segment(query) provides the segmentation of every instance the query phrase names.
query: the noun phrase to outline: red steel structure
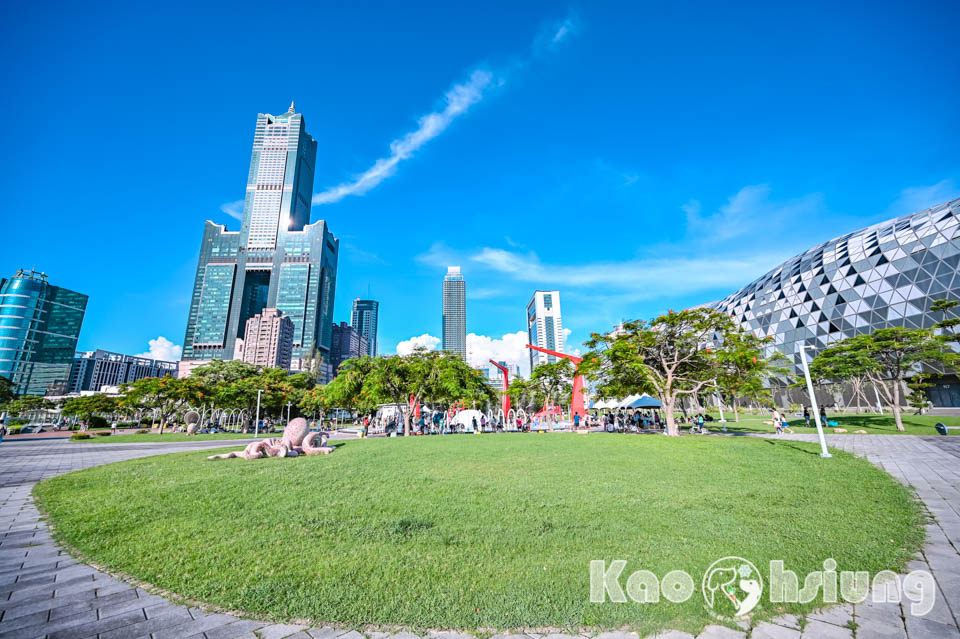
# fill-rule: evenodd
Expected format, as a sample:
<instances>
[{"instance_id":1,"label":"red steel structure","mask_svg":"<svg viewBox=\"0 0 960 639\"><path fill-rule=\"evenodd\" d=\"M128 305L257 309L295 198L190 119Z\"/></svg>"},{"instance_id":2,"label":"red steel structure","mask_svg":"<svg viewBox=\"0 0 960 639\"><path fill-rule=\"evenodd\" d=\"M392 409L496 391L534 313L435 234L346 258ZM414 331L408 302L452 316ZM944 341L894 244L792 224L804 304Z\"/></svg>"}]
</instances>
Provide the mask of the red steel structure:
<instances>
[{"instance_id":1,"label":"red steel structure","mask_svg":"<svg viewBox=\"0 0 960 639\"><path fill-rule=\"evenodd\" d=\"M504 423L506 424L511 406L510 398L507 393L509 386L509 373L506 367L491 359L490 358L490 363L500 370L502 374L502 388L503 392L502 399L502 407Z\"/></svg>"},{"instance_id":2,"label":"red steel structure","mask_svg":"<svg viewBox=\"0 0 960 639\"><path fill-rule=\"evenodd\" d=\"M584 403L583 388L584 390L584 379L582 375L576 375L573 380L573 390L571 400L571 415L579 415L582 419L586 415ZM569 359L576 365L582 361L583 358L554 351L529 344L525 346L530 349L560 358Z\"/></svg>"}]
</instances>

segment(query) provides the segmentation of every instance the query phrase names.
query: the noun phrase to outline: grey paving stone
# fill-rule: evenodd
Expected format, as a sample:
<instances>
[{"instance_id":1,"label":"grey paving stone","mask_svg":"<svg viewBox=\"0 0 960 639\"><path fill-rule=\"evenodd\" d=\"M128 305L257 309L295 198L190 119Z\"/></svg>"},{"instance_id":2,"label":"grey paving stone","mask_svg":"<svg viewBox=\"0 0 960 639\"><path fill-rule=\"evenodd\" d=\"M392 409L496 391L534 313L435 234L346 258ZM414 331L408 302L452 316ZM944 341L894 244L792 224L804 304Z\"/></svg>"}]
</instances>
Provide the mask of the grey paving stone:
<instances>
[{"instance_id":1,"label":"grey paving stone","mask_svg":"<svg viewBox=\"0 0 960 639\"><path fill-rule=\"evenodd\" d=\"M712 625L704 628L704 629L697 637L697 639L745 639L746 635L746 632L731 629L723 626Z\"/></svg>"},{"instance_id":2,"label":"grey paving stone","mask_svg":"<svg viewBox=\"0 0 960 639\"><path fill-rule=\"evenodd\" d=\"M822 621L816 620L811 620L804 626L801 636L805 639L853 639L853 629L839 626Z\"/></svg>"},{"instance_id":3,"label":"grey paving stone","mask_svg":"<svg viewBox=\"0 0 960 639\"><path fill-rule=\"evenodd\" d=\"M792 614L777 616L779 617L773 618L772 623L789 628L800 630L800 624L799 617Z\"/></svg>"},{"instance_id":4,"label":"grey paving stone","mask_svg":"<svg viewBox=\"0 0 960 639\"><path fill-rule=\"evenodd\" d=\"M905 617L905 626L909 639L956 639L960 638L960 632L955 624L944 624L928 619L921 617Z\"/></svg>"},{"instance_id":5,"label":"grey paving stone","mask_svg":"<svg viewBox=\"0 0 960 639\"><path fill-rule=\"evenodd\" d=\"M615 631L613 632L602 632L596 635L593 639L638 639L638 634L634 632ZM512 635L497 635L497 637L508 638L515 637ZM497 639L496 637L492 639Z\"/></svg>"},{"instance_id":6,"label":"grey paving stone","mask_svg":"<svg viewBox=\"0 0 960 639\"><path fill-rule=\"evenodd\" d=\"M881 639L907 639L906 629L902 623L894 625L879 622L872 620L857 621L857 627L856 634L858 638Z\"/></svg>"},{"instance_id":7,"label":"grey paving stone","mask_svg":"<svg viewBox=\"0 0 960 639\"><path fill-rule=\"evenodd\" d=\"M750 639L800 639L801 636L800 631L765 622L762 622L754 627L750 635Z\"/></svg>"},{"instance_id":8,"label":"grey paving stone","mask_svg":"<svg viewBox=\"0 0 960 639\"><path fill-rule=\"evenodd\" d=\"M274 624L263 627L255 632L262 639L283 639L306 628L306 626L301 625L279 624Z\"/></svg>"},{"instance_id":9,"label":"grey paving stone","mask_svg":"<svg viewBox=\"0 0 960 639\"><path fill-rule=\"evenodd\" d=\"M314 639L333 639L345 633L345 630L327 626L322 627L309 628L306 632Z\"/></svg>"},{"instance_id":10,"label":"grey paving stone","mask_svg":"<svg viewBox=\"0 0 960 639\"><path fill-rule=\"evenodd\" d=\"M232 639L244 635L248 635L252 636L253 631L266 625L262 622L250 620L239 620L222 626L205 631L206 639Z\"/></svg>"},{"instance_id":11,"label":"grey paving stone","mask_svg":"<svg viewBox=\"0 0 960 639\"><path fill-rule=\"evenodd\" d=\"M0 633L8 633L21 628L40 625L47 621L48 613L47 611L34 612L36 613L25 614L21 616L8 618L5 616L0 622Z\"/></svg>"},{"instance_id":12,"label":"grey paving stone","mask_svg":"<svg viewBox=\"0 0 960 639\"><path fill-rule=\"evenodd\" d=\"M822 609L814 612L807 616L808 620L822 621L837 626L846 626L853 618L854 607L850 604L844 604Z\"/></svg>"}]
</instances>

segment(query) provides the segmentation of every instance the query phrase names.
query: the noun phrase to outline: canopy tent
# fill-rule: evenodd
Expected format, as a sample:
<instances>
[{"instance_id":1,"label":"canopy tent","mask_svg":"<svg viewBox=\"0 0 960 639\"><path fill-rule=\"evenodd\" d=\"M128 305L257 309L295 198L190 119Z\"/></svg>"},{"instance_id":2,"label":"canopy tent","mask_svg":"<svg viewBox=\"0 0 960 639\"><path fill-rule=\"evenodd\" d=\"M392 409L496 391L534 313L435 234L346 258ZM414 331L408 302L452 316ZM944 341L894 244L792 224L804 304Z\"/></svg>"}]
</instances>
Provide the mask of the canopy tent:
<instances>
[{"instance_id":1,"label":"canopy tent","mask_svg":"<svg viewBox=\"0 0 960 639\"><path fill-rule=\"evenodd\" d=\"M630 402L626 407L635 409L638 408L660 408L662 405L660 401L645 393L643 393Z\"/></svg>"}]
</instances>

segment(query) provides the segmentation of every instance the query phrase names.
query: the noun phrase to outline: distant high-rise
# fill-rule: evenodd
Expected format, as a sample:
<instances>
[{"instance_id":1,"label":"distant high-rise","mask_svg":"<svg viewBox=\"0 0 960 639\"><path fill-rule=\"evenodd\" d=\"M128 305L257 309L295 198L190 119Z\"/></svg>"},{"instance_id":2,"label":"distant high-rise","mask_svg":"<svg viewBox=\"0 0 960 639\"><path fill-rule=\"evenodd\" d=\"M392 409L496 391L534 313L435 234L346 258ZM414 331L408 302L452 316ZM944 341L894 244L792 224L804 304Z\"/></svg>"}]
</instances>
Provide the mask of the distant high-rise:
<instances>
[{"instance_id":1,"label":"distant high-rise","mask_svg":"<svg viewBox=\"0 0 960 639\"><path fill-rule=\"evenodd\" d=\"M294 323L292 366L299 371L304 358L329 357L339 243L322 220L309 224L317 143L307 132L302 116L291 106L283 115L258 114L240 231L228 231L224 226L208 221L204 229L183 349L183 360L233 359L237 339L243 339L248 319L267 308L277 308Z\"/></svg>"},{"instance_id":2,"label":"distant high-rise","mask_svg":"<svg viewBox=\"0 0 960 639\"><path fill-rule=\"evenodd\" d=\"M442 303L442 350L457 353L461 358L466 359L466 322L465 299L465 283L459 266L450 266L444 279L442 287L443 298Z\"/></svg>"},{"instance_id":3,"label":"distant high-rise","mask_svg":"<svg viewBox=\"0 0 960 639\"><path fill-rule=\"evenodd\" d=\"M378 345L377 341L378 327L378 316L379 302L375 300L357 298L353 303L350 326L366 339L366 354L375 358L378 354Z\"/></svg>"},{"instance_id":4,"label":"distant high-rise","mask_svg":"<svg viewBox=\"0 0 960 639\"><path fill-rule=\"evenodd\" d=\"M49 284L45 273L19 269L13 277L0 279L0 375L11 379L14 393L35 395L60 394L66 390L88 298L83 294Z\"/></svg>"},{"instance_id":5,"label":"distant high-rise","mask_svg":"<svg viewBox=\"0 0 960 639\"><path fill-rule=\"evenodd\" d=\"M333 325L331 351L331 364L335 375L342 363L347 360L369 354L368 345L366 337L345 322Z\"/></svg>"},{"instance_id":6,"label":"distant high-rise","mask_svg":"<svg viewBox=\"0 0 960 639\"><path fill-rule=\"evenodd\" d=\"M247 320L245 328L245 336L240 344L241 358L244 362L262 367L277 367L290 369L293 349L294 323L278 309L267 308Z\"/></svg>"},{"instance_id":7,"label":"distant high-rise","mask_svg":"<svg viewBox=\"0 0 960 639\"><path fill-rule=\"evenodd\" d=\"M536 291L527 306L527 315L528 337L530 344L558 352L564 352L563 332L559 291ZM558 358L534 350L529 348L531 371L537 366L544 363L554 363Z\"/></svg>"}]
</instances>

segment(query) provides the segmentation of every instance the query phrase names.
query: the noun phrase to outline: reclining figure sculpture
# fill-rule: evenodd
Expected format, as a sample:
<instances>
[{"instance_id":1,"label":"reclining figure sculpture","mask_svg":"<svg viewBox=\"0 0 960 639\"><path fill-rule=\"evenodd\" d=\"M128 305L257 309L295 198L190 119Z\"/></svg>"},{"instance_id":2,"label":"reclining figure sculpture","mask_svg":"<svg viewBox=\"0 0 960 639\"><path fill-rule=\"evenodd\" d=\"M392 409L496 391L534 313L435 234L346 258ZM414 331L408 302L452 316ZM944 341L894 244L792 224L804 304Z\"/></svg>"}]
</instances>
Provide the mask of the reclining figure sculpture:
<instances>
[{"instance_id":1,"label":"reclining figure sculpture","mask_svg":"<svg viewBox=\"0 0 960 639\"><path fill-rule=\"evenodd\" d=\"M330 454L335 448L326 446L328 437L327 433L310 432L305 419L301 418L295 418L285 427L281 438L270 438L249 443L243 451L212 455L207 459L225 459L239 457L246 459L258 459L264 457L296 457L300 455ZM320 436L319 446L315 445L314 440Z\"/></svg>"}]
</instances>

